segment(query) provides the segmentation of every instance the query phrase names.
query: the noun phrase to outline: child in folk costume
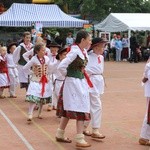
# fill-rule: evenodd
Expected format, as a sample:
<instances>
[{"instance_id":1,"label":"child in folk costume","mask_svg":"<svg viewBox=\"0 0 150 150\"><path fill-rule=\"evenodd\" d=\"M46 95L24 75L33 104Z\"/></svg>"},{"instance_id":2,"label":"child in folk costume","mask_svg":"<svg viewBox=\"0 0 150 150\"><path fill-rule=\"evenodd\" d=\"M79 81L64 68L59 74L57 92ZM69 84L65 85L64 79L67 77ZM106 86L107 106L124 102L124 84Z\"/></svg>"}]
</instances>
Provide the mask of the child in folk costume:
<instances>
[{"instance_id":1,"label":"child in folk costume","mask_svg":"<svg viewBox=\"0 0 150 150\"><path fill-rule=\"evenodd\" d=\"M47 56L50 58L50 64L58 63L57 62L56 56L58 51L61 47L60 45L55 42L51 42L50 45L47 46L50 48L50 55ZM47 111L51 111L53 108L55 110L56 109L55 104L57 100L57 98L53 92L52 97L52 103L49 103L47 109ZM52 89L53 91L53 84L55 80L56 76L55 73L52 73L51 76L51 82L50 80Z\"/></svg>"},{"instance_id":2,"label":"child in folk costume","mask_svg":"<svg viewBox=\"0 0 150 150\"><path fill-rule=\"evenodd\" d=\"M92 41L91 50L89 54L89 60L86 69L87 72L90 77L91 82L92 80L93 88L90 89L90 102L91 104L90 109L91 119L92 133L86 129L88 125L88 122L85 122L85 128L83 133L86 135L90 136L93 138L102 139L106 137L100 133L99 130L99 129L101 125L102 107L100 96L104 93L104 80L103 76L104 68L104 59L103 55L104 47L106 43L102 38L94 38Z\"/></svg>"},{"instance_id":3,"label":"child in folk costume","mask_svg":"<svg viewBox=\"0 0 150 150\"><path fill-rule=\"evenodd\" d=\"M28 121L31 121L33 116L33 111L36 104L39 104L38 117L39 118L41 119L41 112L43 104L49 103L51 100L52 91L51 90L49 76L49 72L50 70L48 66L49 64L49 60L48 56L45 55L45 47L43 43L39 43L35 45L34 49L34 53L36 53L36 55L31 58L31 59L23 68L25 72L29 72L29 69L32 67L30 82L26 95L26 101L28 101L29 102Z\"/></svg>"},{"instance_id":4,"label":"child in folk costume","mask_svg":"<svg viewBox=\"0 0 150 150\"><path fill-rule=\"evenodd\" d=\"M8 45L7 51L8 49L7 60L8 72L10 80L10 84L9 91L10 94L9 98L14 98L18 97L16 95L16 88L19 82L18 73L17 67L15 63L14 62L13 57L13 53L16 48L17 44L18 43L13 43L15 42L11 43Z\"/></svg>"},{"instance_id":5,"label":"child in folk costume","mask_svg":"<svg viewBox=\"0 0 150 150\"><path fill-rule=\"evenodd\" d=\"M146 108L146 112L143 123L141 130L141 132L139 142L141 145L150 146L150 62L148 61L145 67L144 76L142 81L144 85L145 95L145 96L147 100Z\"/></svg>"},{"instance_id":6,"label":"child in folk costume","mask_svg":"<svg viewBox=\"0 0 150 150\"><path fill-rule=\"evenodd\" d=\"M31 42L31 33L29 32L24 32L23 39L24 42L19 45L15 50L13 54L13 58L16 65L17 63L18 72L19 76L20 86L22 88L26 88L27 91L28 85L28 74L23 71L23 67L27 62L24 60L23 55L25 52L30 51L33 46L33 44Z\"/></svg>"},{"instance_id":7,"label":"child in folk costume","mask_svg":"<svg viewBox=\"0 0 150 150\"><path fill-rule=\"evenodd\" d=\"M55 79L53 85L53 96L56 98L54 99L53 100L53 104L54 108L57 108L57 104L59 96L60 89L62 85L65 78L65 76L62 76L62 75L58 70L57 68L61 61L65 58L67 53L67 48L69 47L65 47L60 49L59 49L57 54L56 57L57 61L54 63L53 64L51 63L49 64L53 67L51 67L53 71L52 72L54 75L55 73Z\"/></svg>"},{"instance_id":8,"label":"child in folk costume","mask_svg":"<svg viewBox=\"0 0 150 150\"><path fill-rule=\"evenodd\" d=\"M87 142L85 140L83 132L84 122L85 120L89 120L90 118L90 109L89 88L89 84L92 88L92 84L88 79L88 77L84 69L87 63L87 56L88 58L87 52L85 49L89 47L91 44L91 38L89 34L85 31L79 31L77 34L75 43L77 44L72 46L69 52L66 57L61 62L58 67L58 69L63 76L66 76L65 80L60 92L60 96L58 101L57 112L61 117L59 128L57 129L56 136L56 140L59 142L71 143L71 140L65 137L64 135L66 126L67 126L69 119L76 119L77 133L75 137L76 146L79 147L90 147L91 145Z\"/></svg>"},{"instance_id":9,"label":"child in folk costume","mask_svg":"<svg viewBox=\"0 0 150 150\"><path fill-rule=\"evenodd\" d=\"M25 52L23 55L23 57L27 63L35 54L34 53L34 45L33 48L29 51ZM41 37L37 36L35 42L35 44L40 43L42 43L46 46L46 40ZM50 54L50 49L46 47L45 49L45 55L49 56ZM38 106L37 104L35 108L37 111L39 107Z\"/></svg>"},{"instance_id":10,"label":"child in folk costume","mask_svg":"<svg viewBox=\"0 0 150 150\"><path fill-rule=\"evenodd\" d=\"M8 73L7 62L6 56L7 52L7 47L3 46L4 47L0 47L0 98L2 99L6 97L3 95L3 92L5 88L9 88L10 84L10 81Z\"/></svg>"},{"instance_id":11,"label":"child in folk costume","mask_svg":"<svg viewBox=\"0 0 150 150\"><path fill-rule=\"evenodd\" d=\"M23 55L23 57L27 63L35 54L34 53L34 45L33 48L29 51L25 52ZM45 44L45 47L46 45L45 40L44 41L42 37L36 37L36 39L35 43L38 44L36 43L41 43ZM50 49L46 47L46 48L45 49L45 55L49 56L50 54Z\"/></svg>"}]
</instances>

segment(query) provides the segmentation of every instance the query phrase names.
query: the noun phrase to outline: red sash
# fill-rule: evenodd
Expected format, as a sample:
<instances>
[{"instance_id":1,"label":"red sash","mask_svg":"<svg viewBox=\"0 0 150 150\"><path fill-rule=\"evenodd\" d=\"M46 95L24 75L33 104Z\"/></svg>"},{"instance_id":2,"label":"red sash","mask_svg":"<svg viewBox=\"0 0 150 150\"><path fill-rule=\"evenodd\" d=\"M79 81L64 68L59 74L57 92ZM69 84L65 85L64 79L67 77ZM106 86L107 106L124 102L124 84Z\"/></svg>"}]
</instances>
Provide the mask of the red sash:
<instances>
[{"instance_id":1,"label":"red sash","mask_svg":"<svg viewBox=\"0 0 150 150\"><path fill-rule=\"evenodd\" d=\"M90 88L94 87L93 86L93 85L88 75L84 69L84 77L85 77Z\"/></svg>"},{"instance_id":2,"label":"red sash","mask_svg":"<svg viewBox=\"0 0 150 150\"><path fill-rule=\"evenodd\" d=\"M85 78L86 79L89 86L91 89L93 86L93 85L88 75L84 69L83 73ZM86 55L83 50L79 47L79 44L78 46L80 49L86 60Z\"/></svg>"},{"instance_id":3,"label":"red sash","mask_svg":"<svg viewBox=\"0 0 150 150\"><path fill-rule=\"evenodd\" d=\"M45 74L41 73L43 74L40 81L42 83L42 87L41 94L43 97L45 90L45 85L48 81L48 80ZM45 58L44 57L40 59L37 54L37 57L42 66L42 73L43 71L43 66L45 63Z\"/></svg>"},{"instance_id":4,"label":"red sash","mask_svg":"<svg viewBox=\"0 0 150 150\"><path fill-rule=\"evenodd\" d=\"M41 94L43 97L45 90L45 85L48 81L46 77L46 75L43 75L41 78L40 82L42 83L42 87Z\"/></svg>"}]
</instances>

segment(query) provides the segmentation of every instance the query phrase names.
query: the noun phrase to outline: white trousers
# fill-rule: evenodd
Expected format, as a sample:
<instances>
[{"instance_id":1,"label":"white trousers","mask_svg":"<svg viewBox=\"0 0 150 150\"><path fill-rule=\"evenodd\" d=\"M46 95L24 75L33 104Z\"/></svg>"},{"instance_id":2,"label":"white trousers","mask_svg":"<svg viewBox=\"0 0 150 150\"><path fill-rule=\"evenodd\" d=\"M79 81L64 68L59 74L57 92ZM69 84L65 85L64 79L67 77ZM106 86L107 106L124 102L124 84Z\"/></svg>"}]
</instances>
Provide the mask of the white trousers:
<instances>
[{"instance_id":1,"label":"white trousers","mask_svg":"<svg viewBox=\"0 0 150 150\"><path fill-rule=\"evenodd\" d=\"M91 124L92 128L100 128L101 124L102 110L102 106L100 98L100 94L90 93L90 101L91 107L90 108L91 120Z\"/></svg>"},{"instance_id":2,"label":"white trousers","mask_svg":"<svg viewBox=\"0 0 150 150\"><path fill-rule=\"evenodd\" d=\"M60 92L63 82L64 81L60 79L56 79L55 82L53 89L52 100L52 105L56 107L57 109L57 103L59 98Z\"/></svg>"},{"instance_id":3,"label":"white trousers","mask_svg":"<svg viewBox=\"0 0 150 150\"><path fill-rule=\"evenodd\" d=\"M150 97L148 98L147 99L146 109L147 107L146 112L143 123L143 125L142 125L140 137L146 139L150 139L150 125L147 124L147 116L148 106L150 101Z\"/></svg>"},{"instance_id":4,"label":"white trousers","mask_svg":"<svg viewBox=\"0 0 150 150\"><path fill-rule=\"evenodd\" d=\"M10 74L9 75L10 81L10 85L9 90L10 96L15 96L16 94L16 89L19 83L19 78L18 77L14 77L14 75Z\"/></svg>"},{"instance_id":5,"label":"white trousers","mask_svg":"<svg viewBox=\"0 0 150 150\"><path fill-rule=\"evenodd\" d=\"M58 98L54 90L52 93L52 107L53 105L56 109L57 108L57 104Z\"/></svg>"}]
</instances>

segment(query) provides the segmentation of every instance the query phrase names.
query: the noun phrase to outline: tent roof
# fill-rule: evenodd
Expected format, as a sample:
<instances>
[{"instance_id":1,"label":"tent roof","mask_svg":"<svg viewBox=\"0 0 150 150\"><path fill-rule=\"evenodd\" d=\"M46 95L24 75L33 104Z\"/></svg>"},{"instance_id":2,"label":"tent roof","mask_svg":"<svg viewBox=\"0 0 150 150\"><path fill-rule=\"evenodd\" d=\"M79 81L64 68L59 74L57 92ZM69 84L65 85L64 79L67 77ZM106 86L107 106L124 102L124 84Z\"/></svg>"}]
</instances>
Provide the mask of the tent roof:
<instances>
[{"instance_id":1,"label":"tent roof","mask_svg":"<svg viewBox=\"0 0 150 150\"><path fill-rule=\"evenodd\" d=\"M43 24L43 27L65 27L63 28L72 27L82 27L84 23L85 24L89 23L88 21L75 18L68 15L63 12L57 5L53 4L48 5L38 4L29 4L13 3L11 7L5 12L1 15L0 16L0 26L5 26L24 27L29 27L33 24L31 23L36 23L38 22Z\"/></svg>"},{"instance_id":2,"label":"tent roof","mask_svg":"<svg viewBox=\"0 0 150 150\"><path fill-rule=\"evenodd\" d=\"M150 13L112 13L110 14L101 22L95 25L95 30L99 30L103 31L114 32L125 31L130 29L131 30L136 30L140 31L142 30L147 31L145 30L150 30Z\"/></svg>"}]
</instances>

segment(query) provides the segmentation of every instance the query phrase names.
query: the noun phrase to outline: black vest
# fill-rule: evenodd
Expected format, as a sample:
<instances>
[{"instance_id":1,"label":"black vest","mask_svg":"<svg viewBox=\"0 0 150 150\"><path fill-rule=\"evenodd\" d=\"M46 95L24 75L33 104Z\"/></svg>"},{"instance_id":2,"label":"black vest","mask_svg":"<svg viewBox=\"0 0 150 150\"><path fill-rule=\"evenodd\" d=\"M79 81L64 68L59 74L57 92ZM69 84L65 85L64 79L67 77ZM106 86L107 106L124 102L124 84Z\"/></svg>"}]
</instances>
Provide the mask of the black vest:
<instances>
[{"instance_id":1,"label":"black vest","mask_svg":"<svg viewBox=\"0 0 150 150\"><path fill-rule=\"evenodd\" d=\"M20 58L18 62L18 64L22 65L23 66L27 63L25 59L24 60L23 55L26 51L26 50L22 45L21 47L20 54Z\"/></svg>"}]
</instances>

